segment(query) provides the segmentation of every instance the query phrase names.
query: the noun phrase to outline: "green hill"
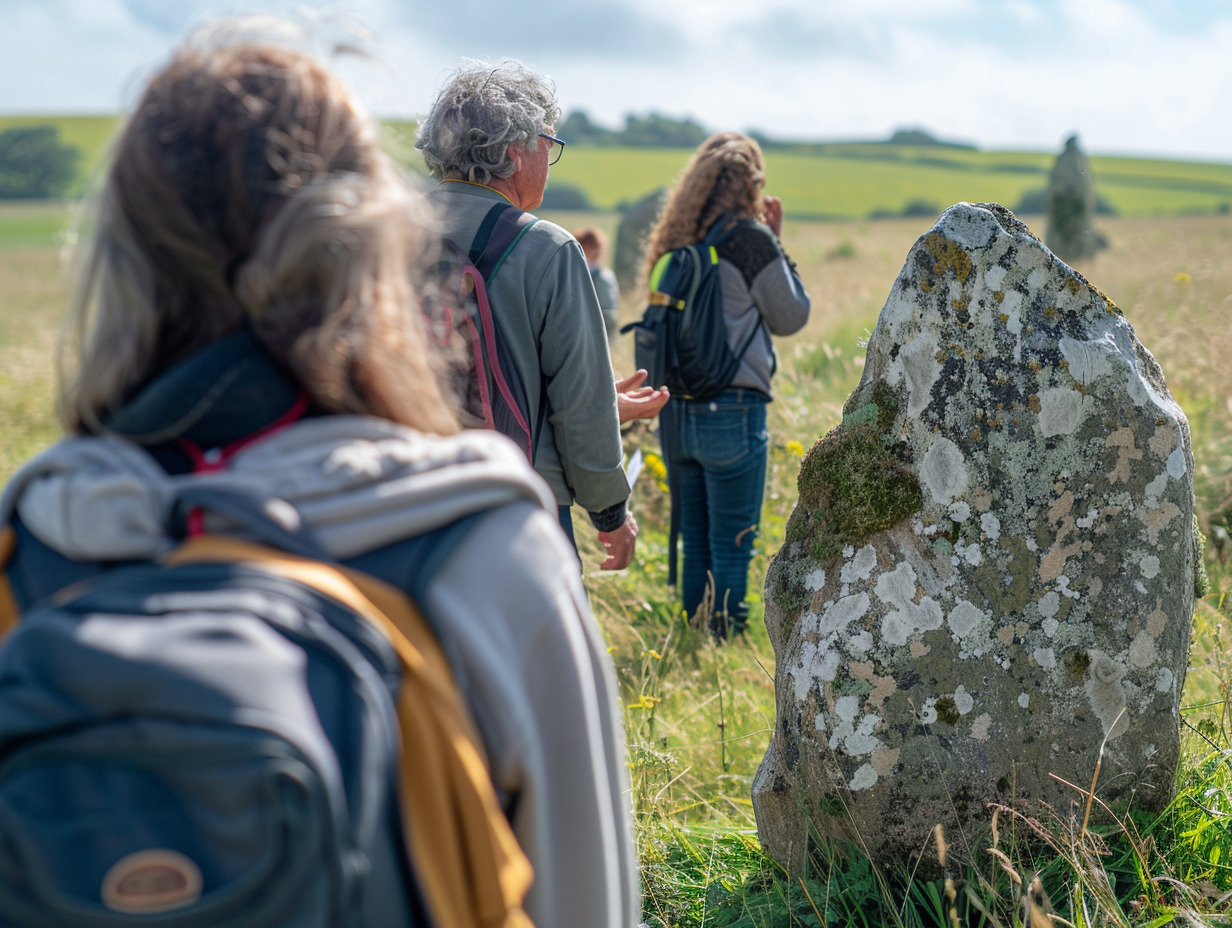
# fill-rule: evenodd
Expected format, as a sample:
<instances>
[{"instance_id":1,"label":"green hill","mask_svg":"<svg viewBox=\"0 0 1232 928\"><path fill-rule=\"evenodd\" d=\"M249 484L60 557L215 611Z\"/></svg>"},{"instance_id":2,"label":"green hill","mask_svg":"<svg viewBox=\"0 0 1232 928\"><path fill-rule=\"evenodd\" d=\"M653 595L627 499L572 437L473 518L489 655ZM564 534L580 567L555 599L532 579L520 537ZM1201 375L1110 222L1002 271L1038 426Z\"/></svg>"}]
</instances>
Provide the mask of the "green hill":
<instances>
[{"instance_id":1,"label":"green hill","mask_svg":"<svg viewBox=\"0 0 1232 928\"><path fill-rule=\"evenodd\" d=\"M938 211L960 200L1001 202L1013 209L1027 193L1044 188L1055 153L987 151L958 146L834 142L782 144L767 148L768 191L783 198L787 214L795 219L850 218ZM1232 164L1101 156L1090 157L1099 198L1122 216L1156 216L1232 212ZM636 147L593 147L574 145L552 172L550 183L581 191L596 210L613 210L661 186L673 184L692 150ZM62 139L83 151L73 194L83 191L101 163L119 119L105 116L0 117L0 131L15 125L57 125ZM423 171L414 146L414 122L390 120L383 125L387 147L400 162L414 170Z\"/></svg>"}]
</instances>

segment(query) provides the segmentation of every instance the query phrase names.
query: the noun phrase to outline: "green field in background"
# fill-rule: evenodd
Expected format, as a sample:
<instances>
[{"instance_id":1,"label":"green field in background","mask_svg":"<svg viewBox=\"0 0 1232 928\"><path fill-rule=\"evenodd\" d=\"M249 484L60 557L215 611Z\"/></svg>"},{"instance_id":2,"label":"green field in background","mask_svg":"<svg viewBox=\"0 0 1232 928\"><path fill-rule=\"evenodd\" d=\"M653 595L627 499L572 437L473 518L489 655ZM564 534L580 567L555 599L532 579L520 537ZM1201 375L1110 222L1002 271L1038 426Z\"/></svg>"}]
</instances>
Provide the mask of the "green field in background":
<instances>
[{"instance_id":1,"label":"green field in background","mask_svg":"<svg viewBox=\"0 0 1232 928\"><path fill-rule=\"evenodd\" d=\"M820 143L767 151L768 191L782 197L788 215L798 219L866 217L877 212L900 213L909 203L940 210L958 201L997 201L1013 209L1026 193L1044 188L1054 153L986 151L940 146L900 146L848 143ZM1091 163L1099 196L1123 216L1157 216L1232 211L1232 164L1101 156L1092 156ZM691 154L690 150L573 146L552 170L550 183L581 189L596 210L614 210L676 180ZM0 131L16 125L52 124L59 128L62 139L83 152L72 194L83 191L101 163L118 121L108 116L21 117L0 117ZM414 147L414 122L390 120L382 128L385 145L402 164L422 172L422 163Z\"/></svg>"}]
</instances>

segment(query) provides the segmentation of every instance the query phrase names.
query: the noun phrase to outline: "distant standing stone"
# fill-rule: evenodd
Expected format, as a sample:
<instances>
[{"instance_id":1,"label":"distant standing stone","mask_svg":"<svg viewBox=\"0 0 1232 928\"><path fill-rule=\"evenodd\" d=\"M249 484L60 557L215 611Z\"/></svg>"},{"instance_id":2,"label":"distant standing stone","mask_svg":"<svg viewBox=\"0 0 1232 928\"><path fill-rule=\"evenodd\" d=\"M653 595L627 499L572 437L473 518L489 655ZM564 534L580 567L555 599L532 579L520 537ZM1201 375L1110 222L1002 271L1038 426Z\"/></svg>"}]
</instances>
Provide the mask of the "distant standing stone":
<instances>
[{"instance_id":1,"label":"distant standing stone","mask_svg":"<svg viewBox=\"0 0 1232 928\"><path fill-rule=\"evenodd\" d=\"M970 841L973 854L991 802L1046 801L1063 815L1084 797L1051 776L1088 788L1105 739L1098 798L1159 811L1171 796L1179 745L1179 704L1186 668L1196 579L1192 457L1187 419L1170 395L1159 367L1114 303L1049 252L1004 206L961 203L947 210L911 250L869 341L863 378L845 406L843 422L806 455L799 477L800 497L766 582L766 622L776 653L777 720L773 738L753 785L760 840L771 855L797 871L804 861L807 833L861 841L879 862L904 861L920 855L935 824Z\"/></svg>"},{"instance_id":2,"label":"distant standing stone","mask_svg":"<svg viewBox=\"0 0 1232 928\"><path fill-rule=\"evenodd\" d=\"M1077 136L1071 136L1053 165L1046 197L1047 219L1046 244L1063 261L1071 262L1089 257L1105 244L1102 237L1093 227L1096 202L1093 177L1089 162L1079 147Z\"/></svg>"},{"instance_id":3,"label":"distant standing stone","mask_svg":"<svg viewBox=\"0 0 1232 928\"><path fill-rule=\"evenodd\" d=\"M645 255L646 239L666 202L669 191L665 188L658 188L623 210L617 233L613 259L613 267L620 289L632 293L637 285Z\"/></svg>"}]
</instances>

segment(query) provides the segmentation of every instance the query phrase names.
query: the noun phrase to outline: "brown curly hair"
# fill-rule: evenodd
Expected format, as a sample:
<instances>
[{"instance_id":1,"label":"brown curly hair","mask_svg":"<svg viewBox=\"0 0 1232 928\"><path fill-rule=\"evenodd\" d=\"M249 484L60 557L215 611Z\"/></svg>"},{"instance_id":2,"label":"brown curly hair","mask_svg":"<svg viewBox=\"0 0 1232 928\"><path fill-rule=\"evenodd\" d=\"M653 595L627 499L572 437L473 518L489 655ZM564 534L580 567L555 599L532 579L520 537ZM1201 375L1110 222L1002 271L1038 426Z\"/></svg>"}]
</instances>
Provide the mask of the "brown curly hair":
<instances>
[{"instance_id":1,"label":"brown curly hair","mask_svg":"<svg viewBox=\"0 0 1232 928\"><path fill-rule=\"evenodd\" d=\"M648 279L657 260L669 251L701 241L715 221L726 213L734 219L759 218L763 210L762 188L765 182L765 163L760 147L754 139L737 132L722 132L709 137L693 155L649 236L646 254L645 274Z\"/></svg>"}]
</instances>

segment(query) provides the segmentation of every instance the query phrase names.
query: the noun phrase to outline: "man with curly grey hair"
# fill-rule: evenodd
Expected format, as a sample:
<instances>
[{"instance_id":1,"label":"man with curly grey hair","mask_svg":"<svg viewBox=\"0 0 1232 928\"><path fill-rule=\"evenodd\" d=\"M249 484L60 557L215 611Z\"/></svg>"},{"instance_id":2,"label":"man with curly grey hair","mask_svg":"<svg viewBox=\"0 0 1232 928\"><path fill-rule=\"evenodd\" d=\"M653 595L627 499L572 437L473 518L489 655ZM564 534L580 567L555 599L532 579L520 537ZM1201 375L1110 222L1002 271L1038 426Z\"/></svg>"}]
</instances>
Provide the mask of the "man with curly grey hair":
<instances>
[{"instance_id":1,"label":"man with curly grey hair","mask_svg":"<svg viewBox=\"0 0 1232 928\"><path fill-rule=\"evenodd\" d=\"M633 558L637 526L626 505L630 489L623 467L617 395L602 315L583 252L571 234L556 224L542 220L530 225L488 283L488 295L531 410L538 410L533 467L552 487L560 509L562 528L573 538L570 505L575 501L586 510L608 554L603 569L624 569ZM532 210L541 205L550 165L560 158L564 144L552 134L561 112L551 82L519 62L506 61L497 66L466 61L453 73L420 126L416 144L431 174L442 183L427 196L440 217L443 234L467 251L493 205L506 201L522 211Z\"/></svg>"}]
</instances>

